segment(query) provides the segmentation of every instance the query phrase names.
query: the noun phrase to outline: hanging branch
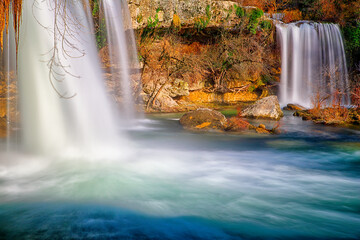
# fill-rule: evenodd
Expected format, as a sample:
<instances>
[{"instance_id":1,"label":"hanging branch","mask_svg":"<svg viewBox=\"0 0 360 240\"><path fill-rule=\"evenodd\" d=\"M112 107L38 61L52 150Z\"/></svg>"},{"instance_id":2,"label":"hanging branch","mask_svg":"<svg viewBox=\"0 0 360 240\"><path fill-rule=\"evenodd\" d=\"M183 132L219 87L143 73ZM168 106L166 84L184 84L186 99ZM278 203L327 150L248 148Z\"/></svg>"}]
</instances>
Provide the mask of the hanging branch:
<instances>
[{"instance_id":1,"label":"hanging branch","mask_svg":"<svg viewBox=\"0 0 360 240\"><path fill-rule=\"evenodd\" d=\"M48 63L49 71L49 79L52 87L61 98L69 99L77 96L75 94L68 96L68 92L62 93L56 88L56 82L62 83L65 79L66 75L69 75L75 78L80 78L69 71L70 66L63 63L63 61L69 58L82 58L85 54L84 50L80 49L74 42L79 42L80 38L77 33L82 31L83 26L76 16L76 13L71 12L73 8L68 5L75 4L66 0L54 0L52 5L50 5L48 10L54 13L53 25L47 27L37 20L40 25L52 34L53 38L53 47L44 55L49 55ZM36 0L33 5L33 14L36 19L34 11L37 7L38 2Z\"/></svg>"}]
</instances>

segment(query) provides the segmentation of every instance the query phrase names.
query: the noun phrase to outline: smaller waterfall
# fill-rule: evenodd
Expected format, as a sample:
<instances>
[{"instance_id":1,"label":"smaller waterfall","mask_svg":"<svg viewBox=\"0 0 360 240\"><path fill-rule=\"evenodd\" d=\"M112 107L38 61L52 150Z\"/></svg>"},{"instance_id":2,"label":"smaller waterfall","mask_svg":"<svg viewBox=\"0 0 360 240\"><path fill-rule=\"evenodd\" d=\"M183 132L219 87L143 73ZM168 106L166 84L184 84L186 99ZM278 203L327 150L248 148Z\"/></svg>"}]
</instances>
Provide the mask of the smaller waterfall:
<instances>
[{"instance_id":1,"label":"smaller waterfall","mask_svg":"<svg viewBox=\"0 0 360 240\"><path fill-rule=\"evenodd\" d=\"M0 87L3 87L3 93L0 97L0 118L1 116L0 123L1 130L0 137L6 136L7 143L6 145L9 151L11 141L12 142L17 142L17 131L12 131L17 128L18 120L18 97L16 91L16 45L14 37L15 33L12 18L10 15L9 21L9 25L8 30L4 30L3 39L3 49L0 53ZM7 89L4 91L5 87Z\"/></svg>"},{"instance_id":2,"label":"smaller waterfall","mask_svg":"<svg viewBox=\"0 0 360 240\"><path fill-rule=\"evenodd\" d=\"M282 106L291 103L300 104L310 108L316 96L331 102L337 94L341 100L341 104L346 105L350 104L349 84L347 66L343 40L339 27L335 24L329 24L315 23L302 21L302 22L287 24L277 24L277 32L281 47L281 52L282 68L280 90L280 99Z\"/></svg>"},{"instance_id":3,"label":"smaller waterfall","mask_svg":"<svg viewBox=\"0 0 360 240\"><path fill-rule=\"evenodd\" d=\"M132 24L127 2L124 0L115 1L111 0L102 0L101 4L105 15L107 32L108 49L111 67L111 75L112 81L120 81L121 93L122 98L121 105L121 109L122 119L128 120L134 118L135 114L134 93L138 92L135 88L140 86L140 79L131 79L131 71L137 71L139 68L139 64L137 56L137 50L135 38L132 28ZM133 80L133 85L131 81L131 80Z\"/></svg>"}]
</instances>

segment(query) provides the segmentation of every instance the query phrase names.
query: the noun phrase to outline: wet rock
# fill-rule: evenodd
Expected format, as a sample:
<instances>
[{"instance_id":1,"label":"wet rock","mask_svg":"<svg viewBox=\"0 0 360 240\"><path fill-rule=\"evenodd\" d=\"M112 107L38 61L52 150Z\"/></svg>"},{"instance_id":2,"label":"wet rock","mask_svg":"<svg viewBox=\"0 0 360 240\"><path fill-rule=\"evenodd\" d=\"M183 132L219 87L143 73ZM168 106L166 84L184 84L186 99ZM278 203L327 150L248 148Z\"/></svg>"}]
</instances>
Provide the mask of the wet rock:
<instances>
[{"instance_id":1,"label":"wet rock","mask_svg":"<svg viewBox=\"0 0 360 240\"><path fill-rule=\"evenodd\" d=\"M233 117L228 119L227 124L226 131L233 132L240 132L252 129L255 129L255 127L245 120L241 118L237 117Z\"/></svg>"},{"instance_id":2,"label":"wet rock","mask_svg":"<svg viewBox=\"0 0 360 240\"><path fill-rule=\"evenodd\" d=\"M296 104L288 104L287 106L283 108L283 110L294 111L301 111L306 110L306 108L300 105Z\"/></svg>"},{"instance_id":3,"label":"wet rock","mask_svg":"<svg viewBox=\"0 0 360 240\"><path fill-rule=\"evenodd\" d=\"M292 115L298 117L303 117L301 118L305 121L313 120L313 117L308 110L297 110L299 111L294 111L296 112Z\"/></svg>"},{"instance_id":4,"label":"wet rock","mask_svg":"<svg viewBox=\"0 0 360 240\"><path fill-rule=\"evenodd\" d=\"M212 130L210 129L219 130L223 130L226 128L227 120L225 116L221 113L217 111L208 109L200 109L187 113L180 119L180 123L184 128L194 130Z\"/></svg>"},{"instance_id":5,"label":"wet rock","mask_svg":"<svg viewBox=\"0 0 360 240\"><path fill-rule=\"evenodd\" d=\"M257 133L262 134L271 134L271 131L266 129L266 128L259 127L255 129Z\"/></svg>"},{"instance_id":6,"label":"wet rock","mask_svg":"<svg viewBox=\"0 0 360 240\"><path fill-rule=\"evenodd\" d=\"M257 101L253 104L247 107L242 111L242 115L243 117L254 118L259 118L270 119L279 120L282 116L283 118L283 113L280 107L279 102L277 96L271 96L267 97Z\"/></svg>"}]
</instances>

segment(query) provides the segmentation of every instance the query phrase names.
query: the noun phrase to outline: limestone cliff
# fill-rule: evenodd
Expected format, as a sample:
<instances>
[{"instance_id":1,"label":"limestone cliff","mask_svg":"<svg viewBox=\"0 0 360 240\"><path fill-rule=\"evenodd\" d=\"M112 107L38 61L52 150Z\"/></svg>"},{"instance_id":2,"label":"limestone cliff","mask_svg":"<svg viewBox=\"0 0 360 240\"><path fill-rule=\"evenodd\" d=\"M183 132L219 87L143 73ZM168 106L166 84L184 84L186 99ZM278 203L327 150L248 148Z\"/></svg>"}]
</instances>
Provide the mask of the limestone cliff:
<instances>
[{"instance_id":1,"label":"limestone cliff","mask_svg":"<svg viewBox=\"0 0 360 240\"><path fill-rule=\"evenodd\" d=\"M194 22L194 19L202 17L206 14L206 7L209 6L211 7L211 12L213 17L220 19L226 17L229 13L229 9L237 3L232 1L198 0L128 0L129 7L133 23L134 28L141 28L146 26L148 18L153 18L157 13L161 27L169 27L172 22L175 13L180 18L182 23L190 23ZM232 11L230 15L235 15Z\"/></svg>"}]
</instances>

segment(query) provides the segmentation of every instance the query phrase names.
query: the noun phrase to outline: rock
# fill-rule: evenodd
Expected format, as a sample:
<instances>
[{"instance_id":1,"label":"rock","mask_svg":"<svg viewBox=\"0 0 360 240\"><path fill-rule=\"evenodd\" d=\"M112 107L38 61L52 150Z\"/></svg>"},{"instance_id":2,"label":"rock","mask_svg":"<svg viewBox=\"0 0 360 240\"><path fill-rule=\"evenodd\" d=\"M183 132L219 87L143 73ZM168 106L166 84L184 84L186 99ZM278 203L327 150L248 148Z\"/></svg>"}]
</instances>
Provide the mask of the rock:
<instances>
[{"instance_id":1,"label":"rock","mask_svg":"<svg viewBox=\"0 0 360 240\"><path fill-rule=\"evenodd\" d=\"M255 129L255 127L245 120L241 118L237 117L233 117L229 119L228 120L226 130L226 131L233 132L239 132L248 130L253 129Z\"/></svg>"},{"instance_id":2,"label":"rock","mask_svg":"<svg viewBox=\"0 0 360 240\"><path fill-rule=\"evenodd\" d=\"M282 116L283 118L283 113L280 107L279 102L277 96L270 96L268 97L267 97L257 101L253 104L247 107L242 111L242 115L243 117L254 118L261 118L279 120Z\"/></svg>"},{"instance_id":3,"label":"rock","mask_svg":"<svg viewBox=\"0 0 360 240\"><path fill-rule=\"evenodd\" d=\"M206 16L206 9L209 4L210 9L212 24L220 25L220 20L227 18L230 20L237 17L233 8L236 3L232 1L204 0L198 1L200 0L127 0L132 21L132 27L135 29L139 29L145 27L149 18L154 19L157 14L160 27L170 27L173 22L173 16L176 14L179 19L184 20L180 23L185 24L193 23L194 19Z\"/></svg>"},{"instance_id":4,"label":"rock","mask_svg":"<svg viewBox=\"0 0 360 240\"><path fill-rule=\"evenodd\" d=\"M161 92L158 96L154 102L154 104L150 106L155 110L157 110L161 112L175 112L176 110L179 106L176 101L172 98L165 92Z\"/></svg>"},{"instance_id":5,"label":"rock","mask_svg":"<svg viewBox=\"0 0 360 240\"><path fill-rule=\"evenodd\" d=\"M184 81L179 79L175 79L173 82L166 87L166 91L167 91L169 96L173 98L178 97L184 96L188 96L189 94L189 85L188 83Z\"/></svg>"},{"instance_id":6,"label":"rock","mask_svg":"<svg viewBox=\"0 0 360 240\"><path fill-rule=\"evenodd\" d=\"M251 102L256 100L257 99L257 95L255 93L251 93L247 91L232 92L226 93L207 92L201 91L191 91L189 95L183 98L189 102L202 104L203 103L213 103L228 104L232 104L240 102Z\"/></svg>"},{"instance_id":7,"label":"rock","mask_svg":"<svg viewBox=\"0 0 360 240\"><path fill-rule=\"evenodd\" d=\"M294 111L301 111L306 110L306 108L300 105L296 104L288 104L287 106L283 108L283 110Z\"/></svg>"},{"instance_id":8,"label":"rock","mask_svg":"<svg viewBox=\"0 0 360 240\"><path fill-rule=\"evenodd\" d=\"M200 109L187 113L180 119L180 123L184 128L194 130L208 130L212 129L219 130L223 130L226 128L227 120L225 116L221 113L217 111L208 109Z\"/></svg>"},{"instance_id":9,"label":"rock","mask_svg":"<svg viewBox=\"0 0 360 240\"><path fill-rule=\"evenodd\" d=\"M257 129L256 127L256 132L260 134L270 134L271 132L272 131L265 129L267 128L258 127Z\"/></svg>"},{"instance_id":10,"label":"rock","mask_svg":"<svg viewBox=\"0 0 360 240\"><path fill-rule=\"evenodd\" d=\"M305 121L313 120L313 117L308 110L298 110L294 112L293 116L299 117L303 117L301 118Z\"/></svg>"}]
</instances>

